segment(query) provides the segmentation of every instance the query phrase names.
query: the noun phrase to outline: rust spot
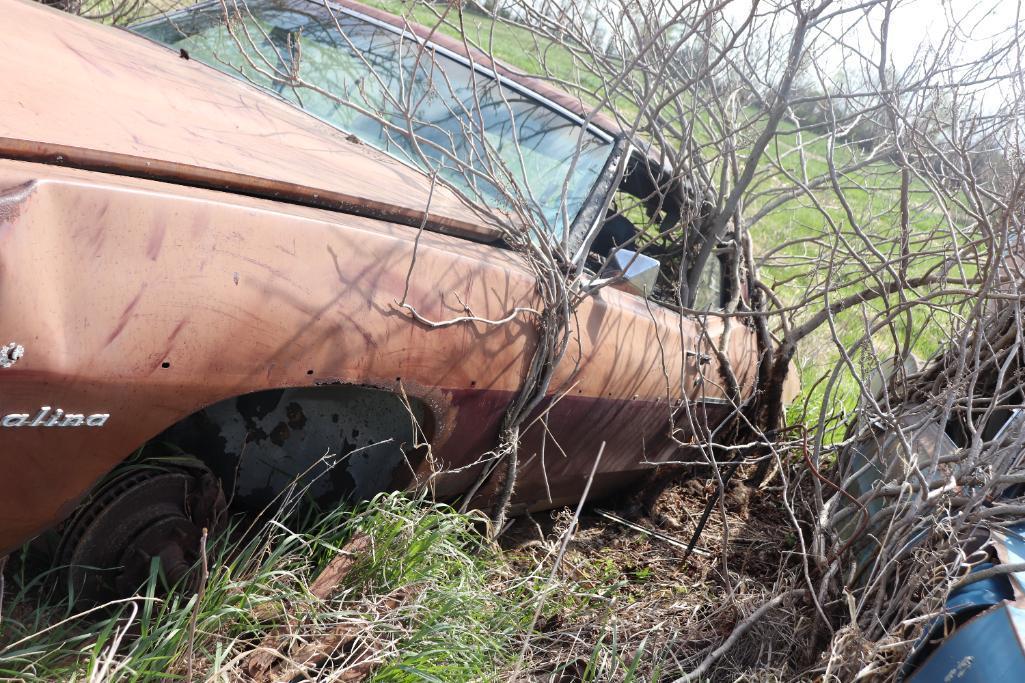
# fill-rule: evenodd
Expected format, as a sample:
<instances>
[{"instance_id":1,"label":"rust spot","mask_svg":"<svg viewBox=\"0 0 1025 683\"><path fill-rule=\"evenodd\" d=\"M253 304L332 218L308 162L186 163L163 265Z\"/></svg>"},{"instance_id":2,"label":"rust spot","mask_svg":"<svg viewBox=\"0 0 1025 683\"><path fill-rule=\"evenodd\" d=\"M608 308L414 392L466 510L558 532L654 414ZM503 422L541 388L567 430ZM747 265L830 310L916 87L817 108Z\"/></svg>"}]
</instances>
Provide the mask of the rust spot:
<instances>
[{"instance_id":1,"label":"rust spot","mask_svg":"<svg viewBox=\"0 0 1025 683\"><path fill-rule=\"evenodd\" d=\"M307 419L300 405L295 402L291 402L286 407L286 416L289 427L295 430L301 430L306 426ZM336 422L337 420L337 415L334 416Z\"/></svg>"},{"instance_id":2,"label":"rust spot","mask_svg":"<svg viewBox=\"0 0 1025 683\"><path fill-rule=\"evenodd\" d=\"M272 443L278 446L283 446L285 442L291 434L291 431L285 422L279 422L271 432L268 437Z\"/></svg>"}]
</instances>

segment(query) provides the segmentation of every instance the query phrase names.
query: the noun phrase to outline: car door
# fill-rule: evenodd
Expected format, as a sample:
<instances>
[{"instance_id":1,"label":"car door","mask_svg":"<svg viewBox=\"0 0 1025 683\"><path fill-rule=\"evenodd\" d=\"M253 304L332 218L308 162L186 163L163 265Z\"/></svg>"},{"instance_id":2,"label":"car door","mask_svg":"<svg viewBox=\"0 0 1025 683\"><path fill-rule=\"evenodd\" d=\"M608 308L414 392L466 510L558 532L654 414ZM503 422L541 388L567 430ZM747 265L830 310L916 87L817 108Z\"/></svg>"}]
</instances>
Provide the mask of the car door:
<instances>
[{"instance_id":1,"label":"car door","mask_svg":"<svg viewBox=\"0 0 1025 683\"><path fill-rule=\"evenodd\" d=\"M728 399L714 349L724 329L724 318L714 314L745 283L732 281L734 250L727 245L713 245L709 257L694 279L697 285L683 303L671 290L679 269L689 261L671 259L669 250L649 239L652 231L674 218L671 210L650 210L646 222L637 205L652 205L651 188L636 174L646 175L650 168L632 159L603 223L594 237L586 257L594 269L608 268L610 253L630 254L646 243L642 251L661 259L659 277L651 291L642 291L632 282L620 279L586 297L574 314L570 347L557 370L550 402L527 426L521 448L518 499L528 508L575 502L583 490L600 447L605 445L592 485L592 497L598 497L639 479L656 464L672 459L683 442L714 439L716 426L735 412L735 402ZM726 354L742 388L749 392L754 378L757 351L753 331L747 324L733 320Z\"/></svg>"}]
</instances>

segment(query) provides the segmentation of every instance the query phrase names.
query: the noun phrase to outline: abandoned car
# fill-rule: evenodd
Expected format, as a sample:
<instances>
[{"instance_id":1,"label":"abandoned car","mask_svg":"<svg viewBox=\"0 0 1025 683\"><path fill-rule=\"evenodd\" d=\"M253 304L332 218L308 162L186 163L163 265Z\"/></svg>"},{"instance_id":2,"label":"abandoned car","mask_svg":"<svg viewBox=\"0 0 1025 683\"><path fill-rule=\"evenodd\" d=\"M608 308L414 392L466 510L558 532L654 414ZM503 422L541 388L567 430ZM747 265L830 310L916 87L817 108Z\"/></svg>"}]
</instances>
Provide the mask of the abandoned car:
<instances>
[{"instance_id":1,"label":"abandoned car","mask_svg":"<svg viewBox=\"0 0 1025 683\"><path fill-rule=\"evenodd\" d=\"M0 553L7 553L47 529L59 530L63 563L116 570L102 583L128 590L157 556L171 575L195 560L198 533L227 501L258 510L304 474L310 499L326 503L429 483L434 496L451 501L463 496L480 475L480 458L495 444L504 412L523 382L539 332L530 310L540 308L534 274L495 226L494 216L508 209L500 184L451 171L452 158L473 169L479 149L460 136L476 122L496 156L519 163L509 182L536 198L537 224L549 226L571 266L608 252L615 196L650 196L664 169L613 122L548 84L505 67L452 39L350 1L250 0L243 15L226 21L222 2L204 3L124 30L103 26L24 0L0 0L3 54L0 129L0 343L5 343L0 371ZM606 286L584 297L572 320L572 340L550 386L551 399L524 430L513 512L564 505L580 498L601 443L606 445L590 492L597 498L638 480L675 450L669 413L686 409L713 426L730 413L712 349L724 324L719 316L689 316L690 310L715 308L741 287L725 254L708 260L698 288L681 309L652 300L651 262L638 256ZM739 323L725 352L744 391L751 390L757 357L753 331ZM386 110L410 87L422 126L402 134L401 113ZM189 455L189 466L139 467L139 453ZM653 220L683 220L683 190L653 212ZM472 90L476 105L441 106ZM496 495L489 481L475 494L481 505ZM677 419L677 439L691 438L690 421ZM290 84L268 76L272 67L297 76ZM428 325L468 314L477 319L450 325Z\"/></svg>"}]
</instances>

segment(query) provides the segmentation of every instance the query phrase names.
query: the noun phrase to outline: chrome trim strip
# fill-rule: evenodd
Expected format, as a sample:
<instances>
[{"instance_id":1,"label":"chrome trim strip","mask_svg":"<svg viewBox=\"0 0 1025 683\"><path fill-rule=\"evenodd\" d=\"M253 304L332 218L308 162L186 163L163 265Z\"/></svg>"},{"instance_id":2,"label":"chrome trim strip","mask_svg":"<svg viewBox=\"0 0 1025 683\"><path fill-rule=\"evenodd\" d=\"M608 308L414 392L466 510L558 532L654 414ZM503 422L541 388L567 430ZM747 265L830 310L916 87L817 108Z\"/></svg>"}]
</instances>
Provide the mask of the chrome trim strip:
<instances>
[{"instance_id":1,"label":"chrome trim strip","mask_svg":"<svg viewBox=\"0 0 1025 683\"><path fill-rule=\"evenodd\" d=\"M721 406L734 407L734 403L726 399L720 398L706 397L702 397L694 400L695 402Z\"/></svg>"},{"instance_id":2,"label":"chrome trim strip","mask_svg":"<svg viewBox=\"0 0 1025 683\"><path fill-rule=\"evenodd\" d=\"M324 4L328 4L334 9L365 22L379 27L401 36L414 39L418 44L427 47L492 79L509 88L538 102L544 106L580 125L587 127L588 131L594 133L604 141L609 143L614 142L615 137L606 131L596 126L577 114L548 99L539 93L510 79L479 63L401 28L346 7L338 5L330 0L325 0ZM306 0L317 5L322 5L316 0Z\"/></svg>"}]
</instances>

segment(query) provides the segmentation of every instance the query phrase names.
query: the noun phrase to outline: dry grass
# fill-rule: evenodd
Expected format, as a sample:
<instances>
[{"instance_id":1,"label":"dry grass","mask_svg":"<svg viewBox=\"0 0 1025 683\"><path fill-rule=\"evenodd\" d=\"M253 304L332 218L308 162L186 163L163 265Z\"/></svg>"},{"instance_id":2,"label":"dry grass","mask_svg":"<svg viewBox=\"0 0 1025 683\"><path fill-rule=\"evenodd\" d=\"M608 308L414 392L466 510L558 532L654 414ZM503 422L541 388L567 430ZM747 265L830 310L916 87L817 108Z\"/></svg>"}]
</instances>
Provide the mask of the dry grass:
<instances>
[{"instance_id":1,"label":"dry grass","mask_svg":"<svg viewBox=\"0 0 1025 683\"><path fill-rule=\"evenodd\" d=\"M711 486L692 478L670 485L655 504L651 519L625 498L615 515L658 535L643 532L600 515L600 508L585 513L560 570L559 578L574 589L549 604L537 632L529 635L529 655L524 667L534 680L670 680L693 667L730 634L736 624L784 587L782 577L792 577L795 569L788 553L796 540L773 490L751 492L737 484L725 500L725 514L714 515L701 538L700 553L686 557L684 548L712 491ZM710 680L778 680L794 676L805 663L807 637L792 609L783 608L770 612L718 664ZM504 541L507 559L525 576L549 564L556 541L566 528L566 512L536 520L522 518ZM764 679L765 671L776 672Z\"/></svg>"}]
</instances>

